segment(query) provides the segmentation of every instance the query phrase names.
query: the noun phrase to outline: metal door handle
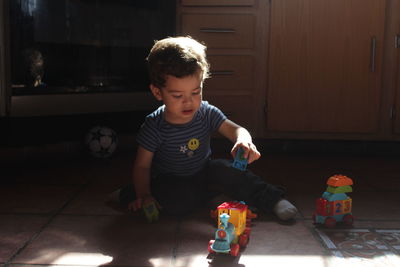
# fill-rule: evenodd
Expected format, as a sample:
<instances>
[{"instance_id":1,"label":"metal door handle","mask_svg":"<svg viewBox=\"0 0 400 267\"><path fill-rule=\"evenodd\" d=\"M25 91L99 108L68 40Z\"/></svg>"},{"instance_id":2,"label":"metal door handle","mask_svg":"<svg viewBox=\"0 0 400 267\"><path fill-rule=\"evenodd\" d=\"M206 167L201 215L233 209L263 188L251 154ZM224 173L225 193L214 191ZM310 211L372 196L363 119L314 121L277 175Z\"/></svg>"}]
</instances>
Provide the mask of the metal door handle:
<instances>
[{"instance_id":1,"label":"metal door handle","mask_svg":"<svg viewBox=\"0 0 400 267\"><path fill-rule=\"evenodd\" d=\"M376 59L376 46L377 42L376 37L372 37L371 40L371 45L370 62L370 72L375 72L376 68L375 69Z\"/></svg>"}]
</instances>

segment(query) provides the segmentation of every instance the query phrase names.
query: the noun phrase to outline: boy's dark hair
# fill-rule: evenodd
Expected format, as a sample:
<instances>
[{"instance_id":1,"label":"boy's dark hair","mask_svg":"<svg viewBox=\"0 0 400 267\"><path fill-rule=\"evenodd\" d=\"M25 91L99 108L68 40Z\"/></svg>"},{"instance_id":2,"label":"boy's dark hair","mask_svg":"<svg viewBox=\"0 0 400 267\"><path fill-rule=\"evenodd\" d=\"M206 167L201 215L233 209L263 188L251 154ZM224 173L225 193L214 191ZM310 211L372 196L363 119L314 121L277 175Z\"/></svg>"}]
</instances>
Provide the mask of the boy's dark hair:
<instances>
[{"instance_id":1,"label":"boy's dark hair","mask_svg":"<svg viewBox=\"0 0 400 267\"><path fill-rule=\"evenodd\" d=\"M166 76L169 75L179 78L196 74L198 71L202 71L203 80L209 77L209 64L206 58L206 46L200 43L189 36L183 37L169 37L155 42L147 58L149 74L151 83L158 88L164 88L166 81Z\"/></svg>"}]
</instances>

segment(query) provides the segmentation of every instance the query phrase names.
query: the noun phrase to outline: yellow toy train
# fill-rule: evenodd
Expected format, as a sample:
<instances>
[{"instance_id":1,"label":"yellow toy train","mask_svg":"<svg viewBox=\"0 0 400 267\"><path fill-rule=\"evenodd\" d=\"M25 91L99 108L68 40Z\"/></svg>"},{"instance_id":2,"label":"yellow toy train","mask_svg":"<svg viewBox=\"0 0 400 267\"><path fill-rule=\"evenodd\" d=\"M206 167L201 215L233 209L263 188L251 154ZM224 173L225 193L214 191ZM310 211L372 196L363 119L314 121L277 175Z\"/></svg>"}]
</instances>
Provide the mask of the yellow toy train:
<instances>
[{"instance_id":1,"label":"yellow toy train","mask_svg":"<svg viewBox=\"0 0 400 267\"><path fill-rule=\"evenodd\" d=\"M352 179L346 176L342 175L334 175L328 179L327 184L328 186L322 197L316 200L316 210L313 215L313 219L314 223L319 224L323 224L327 227L331 228L335 226L337 222L342 222L347 225L352 225L354 220L352 213L352 199L345 194L352 192L352 187L353 183Z\"/></svg>"},{"instance_id":2,"label":"yellow toy train","mask_svg":"<svg viewBox=\"0 0 400 267\"><path fill-rule=\"evenodd\" d=\"M233 256L238 256L241 247L243 248L248 244L251 230L250 227L251 219L257 217L257 215L251 212L248 207L244 202L234 201L225 202L218 206L216 211L211 213L212 217L218 216L218 228L215 233L215 240L209 240L208 250L211 254L216 253L220 253L229 254Z\"/></svg>"}]
</instances>

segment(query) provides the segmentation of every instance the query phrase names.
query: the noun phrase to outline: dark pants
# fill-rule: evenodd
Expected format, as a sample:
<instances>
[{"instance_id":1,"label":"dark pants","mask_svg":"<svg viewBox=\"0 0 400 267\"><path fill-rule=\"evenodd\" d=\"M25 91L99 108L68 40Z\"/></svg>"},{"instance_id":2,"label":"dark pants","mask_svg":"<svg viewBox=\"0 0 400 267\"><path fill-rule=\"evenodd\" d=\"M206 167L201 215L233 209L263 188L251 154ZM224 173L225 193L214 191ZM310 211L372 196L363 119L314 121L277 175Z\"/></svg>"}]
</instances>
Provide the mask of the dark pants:
<instances>
[{"instance_id":1,"label":"dark pants","mask_svg":"<svg viewBox=\"0 0 400 267\"><path fill-rule=\"evenodd\" d=\"M165 175L153 177L151 183L151 188L152 194L162 206L162 212L167 214L176 215L181 215L186 214L201 206L204 206L210 199L219 194L224 194L235 200L245 201L248 205L253 206L267 213L271 212L277 201L283 197L284 191L282 188L267 183L260 177L248 170L244 172L231 167L232 161L221 159L210 160L205 168L197 174L189 176L181 176ZM135 192L133 185L129 185L121 189L120 200L123 206L136 199Z\"/></svg>"}]
</instances>

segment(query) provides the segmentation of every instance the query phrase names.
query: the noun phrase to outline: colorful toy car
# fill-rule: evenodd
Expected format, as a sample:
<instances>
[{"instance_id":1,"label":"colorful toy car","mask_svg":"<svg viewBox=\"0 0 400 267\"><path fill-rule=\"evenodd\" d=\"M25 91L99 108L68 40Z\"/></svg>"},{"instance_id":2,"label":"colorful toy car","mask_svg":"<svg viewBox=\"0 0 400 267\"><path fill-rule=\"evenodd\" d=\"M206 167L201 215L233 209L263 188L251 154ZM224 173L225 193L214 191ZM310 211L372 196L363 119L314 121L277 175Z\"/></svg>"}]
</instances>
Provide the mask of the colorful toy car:
<instances>
[{"instance_id":1,"label":"colorful toy car","mask_svg":"<svg viewBox=\"0 0 400 267\"><path fill-rule=\"evenodd\" d=\"M208 246L208 250L210 254L219 253L229 254L233 256L238 256L241 247L243 248L248 244L251 230L250 227L251 219L247 216L248 206L244 202L234 201L222 203L217 209L218 213L218 228L215 233L215 240L210 240ZM257 216L252 213L253 218Z\"/></svg>"},{"instance_id":2,"label":"colorful toy car","mask_svg":"<svg viewBox=\"0 0 400 267\"><path fill-rule=\"evenodd\" d=\"M352 213L352 199L345 194L353 191L352 190L353 181L349 177L342 175L334 175L328 179L327 184L328 186L322 197L316 200L316 210L313 215L313 219L314 223L319 224L323 224L327 227L331 228L335 227L337 222L342 222L347 225L352 225L354 220Z\"/></svg>"}]
</instances>

